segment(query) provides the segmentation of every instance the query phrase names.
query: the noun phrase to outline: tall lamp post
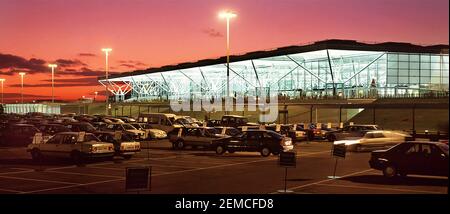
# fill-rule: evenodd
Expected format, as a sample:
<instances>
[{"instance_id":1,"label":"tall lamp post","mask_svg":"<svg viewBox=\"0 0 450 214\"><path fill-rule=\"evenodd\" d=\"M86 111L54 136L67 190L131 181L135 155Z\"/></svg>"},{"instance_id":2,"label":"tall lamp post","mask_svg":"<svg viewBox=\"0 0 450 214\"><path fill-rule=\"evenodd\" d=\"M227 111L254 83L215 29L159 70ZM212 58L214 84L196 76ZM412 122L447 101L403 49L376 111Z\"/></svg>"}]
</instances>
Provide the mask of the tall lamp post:
<instances>
[{"instance_id":1,"label":"tall lamp post","mask_svg":"<svg viewBox=\"0 0 450 214\"><path fill-rule=\"evenodd\" d=\"M109 52L113 50L110 48L103 48L102 51L105 52L105 64L106 82L107 82L105 86L106 105L105 110L105 115L109 115L109 95L107 87L108 81L108 74L109 70L108 61Z\"/></svg>"},{"instance_id":2,"label":"tall lamp post","mask_svg":"<svg viewBox=\"0 0 450 214\"><path fill-rule=\"evenodd\" d=\"M219 17L222 18L226 19L227 41L227 78L227 97L231 96L230 95L229 75L229 54L230 50L229 45L229 27L230 19L235 17L238 15L230 11L224 11L219 13Z\"/></svg>"},{"instance_id":3,"label":"tall lamp post","mask_svg":"<svg viewBox=\"0 0 450 214\"><path fill-rule=\"evenodd\" d=\"M2 105L4 102L4 83L5 79L4 78L0 78L1 88L1 101Z\"/></svg>"},{"instance_id":4,"label":"tall lamp post","mask_svg":"<svg viewBox=\"0 0 450 214\"><path fill-rule=\"evenodd\" d=\"M50 64L48 65L51 69L51 73L52 72L51 76L52 92L52 103L54 103L54 71L57 66L56 64Z\"/></svg>"},{"instance_id":5,"label":"tall lamp post","mask_svg":"<svg viewBox=\"0 0 450 214\"><path fill-rule=\"evenodd\" d=\"M21 101L22 105L24 101L23 98L23 94L24 80L24 75L27 73L23 72L20 72L19 74L21 78Z\"/></svg>"}]
</instances>

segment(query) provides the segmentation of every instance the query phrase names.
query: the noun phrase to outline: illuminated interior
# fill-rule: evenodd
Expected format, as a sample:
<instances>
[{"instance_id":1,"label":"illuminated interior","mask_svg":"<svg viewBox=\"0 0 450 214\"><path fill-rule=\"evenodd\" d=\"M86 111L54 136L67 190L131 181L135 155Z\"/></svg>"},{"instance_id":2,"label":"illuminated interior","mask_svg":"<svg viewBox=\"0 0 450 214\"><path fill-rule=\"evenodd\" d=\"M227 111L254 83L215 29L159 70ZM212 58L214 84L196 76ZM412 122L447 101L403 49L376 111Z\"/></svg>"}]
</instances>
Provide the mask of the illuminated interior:
<instances>
[{"instance_id":1,"label":"illuminated interior","mask_svg":"<svg viewBox=\"0 0 450 214\"><path fill-rule=\"evenodd\" d=\"M383 96L408 96L412 97L436 93L448 93L449 54L411 53L325 49L315 51L238 61L230 62L230 96L256 96L262 91L276 93L292 99L333 97L352 98L363 98ZM212 65L125 76L109 79L109 83L100 79L100 83L107 85L112 94L115 95L116 101L144 101L156 99L160 100L186 98L195 99L204 95L212 97L222 97L226 95L226 63Z\"/></svg>"}]
</instances>

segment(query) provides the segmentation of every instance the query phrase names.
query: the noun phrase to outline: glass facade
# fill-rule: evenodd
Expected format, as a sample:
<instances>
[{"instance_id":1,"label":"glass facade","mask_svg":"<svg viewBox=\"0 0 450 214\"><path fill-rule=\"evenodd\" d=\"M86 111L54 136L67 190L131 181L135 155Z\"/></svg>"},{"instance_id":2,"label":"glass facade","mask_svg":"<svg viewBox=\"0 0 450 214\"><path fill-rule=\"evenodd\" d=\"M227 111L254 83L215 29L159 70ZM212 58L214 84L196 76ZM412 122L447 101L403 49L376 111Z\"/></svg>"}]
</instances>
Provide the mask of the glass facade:
<instances>
[{"instance_id":1,"label":"glass facade","mask_svg":"<svg viewBox=\"0 0 450 214\"><path fill-rule=\"evenodd\" d=\"M356 98L387 96L419 96L436 93L448 93L449 58L447 54L428 54L387 52L327 49L323 50L261 58L234 62L230 62L230 96L256 96L261 93L274 92L292 99L329 97ZM227 85L227 69L226 64L219 64L158 72L110 79L109 89L120 99L135 100L170 99L189 98L194 99L204 95L218 98L226 95ZM130 86L130 90L125 93L121 93L123 86ZM103 84L107 83L103 80L99 81Z\"/></svg>"}]
</instances>

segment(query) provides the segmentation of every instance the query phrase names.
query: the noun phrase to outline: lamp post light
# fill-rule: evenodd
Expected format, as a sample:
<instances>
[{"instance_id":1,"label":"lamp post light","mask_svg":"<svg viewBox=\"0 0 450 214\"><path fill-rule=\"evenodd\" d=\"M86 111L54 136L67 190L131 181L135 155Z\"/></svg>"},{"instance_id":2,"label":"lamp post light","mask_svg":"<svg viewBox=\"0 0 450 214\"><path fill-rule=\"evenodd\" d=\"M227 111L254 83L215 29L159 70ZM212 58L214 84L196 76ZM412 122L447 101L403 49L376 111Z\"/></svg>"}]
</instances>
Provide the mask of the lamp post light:
<instances>
[{"instance_id":1,"label":"lamp post light","mask_svg":"<svg viewBox=\"0 0 450 214\"><path fill-rule=\"evenodd\" d=\"M24 101L23 98L23 94L24 80L24 75L27 73L23 72L20 72L19 74L21 78L21 101L22 105Z\"/></svg>"},{"instance_id":2,"label":"lamp post light","mask_svg":"<svg viewBox=\"0 0 450 214\"><path fill-rule=\"evenodd\" d=\"M58 66L55 64L49 64L48 66L50 67L52 72L51 76L52 92L52 103L54 103L54 74L55 68Z\"/></svg>"},{"instance_id":3,"label":"lamp post light","mask_svg":"<svg viewBox=\"0 0 450 214\"><path fill-rule=\"evenodd\" d=\"M227 97L231 96L230 95L229 77L229 54L230 50L229 43L229 29L230 19L235 17L238 15L230 11L224 11L219 13L219 18L226 19L227 43L227 64Z\"/></svg>"},{"instance_id":4,"label":"lamp post light","mask_svg":"<svg viewBox=\"0 0 450 214\"><path fill-rule=\"evenodd\" d=\"M4 101L4 85L5 79L4 78L0 78L1 88L1 102L3 105Z\"/></svg>"},{"instance_id":5,"label":"lamp post light","mask_svg":"<svg viewBox=\"0 0 450 214\"><path fill-rule=\"evenodd\" d=\"M95 94L94 97L94 102L96 100L98 93L96 90L94 93Z\"/></svg>"},{"instance_id":6,"label":"lamp post light","mask_svg":"<svg viewBox=\"0 0 450 214\"><path fill-rule=\"evenodd\" d=\"M108 74L109 70L108 61L109 52L113 51L112 50L111 48L102 48L102 51L105 52L105 76L107 84L108 84ZM107 87L107 85L105 85L105 92L106 100L105 111L105 115L110 115L108 114L109 112L108 106L109 104L109 95Z\"/></svg>"}]
</instances>

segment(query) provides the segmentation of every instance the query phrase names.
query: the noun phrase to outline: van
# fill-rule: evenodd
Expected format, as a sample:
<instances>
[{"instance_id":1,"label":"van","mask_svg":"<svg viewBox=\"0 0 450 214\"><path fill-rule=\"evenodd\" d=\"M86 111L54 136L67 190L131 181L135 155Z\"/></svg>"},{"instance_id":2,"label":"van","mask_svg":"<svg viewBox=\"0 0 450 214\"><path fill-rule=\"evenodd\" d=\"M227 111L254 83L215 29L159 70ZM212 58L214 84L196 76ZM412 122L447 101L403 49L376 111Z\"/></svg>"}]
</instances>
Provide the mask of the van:
<instances>
[{"instance_id":1,"label":"van","mask_svg":"<svg viewBox=\"0 0 450 214\"><path fill-rule=\"evenodd\" d=\"M168 133L174 130L174 129L182 127L183 126L174 123L174 122L177 117L175 114L157 113L143 113L145 114L140 114L138 118L138 122L146 123L150 125L153 128L162 130Z\"/></svg>"}]
</instances>

